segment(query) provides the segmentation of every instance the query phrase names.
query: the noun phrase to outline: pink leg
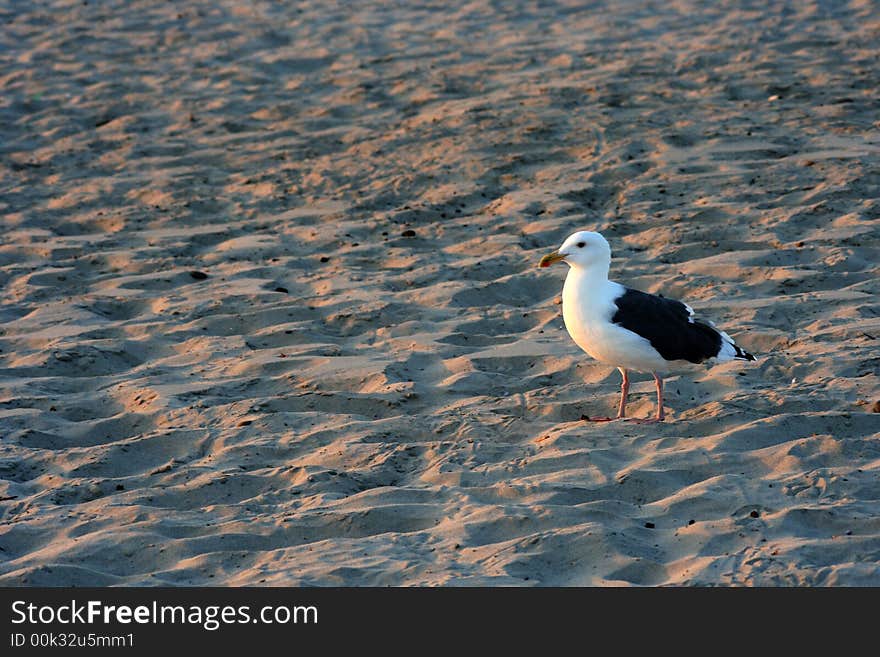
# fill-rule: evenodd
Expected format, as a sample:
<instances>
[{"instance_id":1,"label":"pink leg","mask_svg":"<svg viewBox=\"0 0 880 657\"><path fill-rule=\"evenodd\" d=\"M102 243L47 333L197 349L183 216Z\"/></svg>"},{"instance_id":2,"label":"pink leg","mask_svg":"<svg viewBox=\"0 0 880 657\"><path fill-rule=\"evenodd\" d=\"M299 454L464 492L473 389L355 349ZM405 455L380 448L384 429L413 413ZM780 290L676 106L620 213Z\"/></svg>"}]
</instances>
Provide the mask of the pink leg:
<instances>
[{"instance_id":1,"label":"pink leg","mask_svg":"<svg viewBox=\"0 0 880 657\"><path fill-rule=\"evenodd\" d=\"M628 374L626 370L622 368L618 368L622 375L621 390L621 397L618 409L618 414L616 418L606 417L593 417L582 415L581 419L584 420L594 422L603 422L612 421L618 419L625 419L625 409L627 396L629 388L629 383Z\"/></svg>"},{"instance_id":2,"label":"pink leg","mask_svg":"<svg viewBox=\"0 0 880 657\"><path fill-rule=\"evenodd\" d=\"M617 418L620 419L625 418L625 410L629 386L629 380L627 371L622 368L618 368L622 375L621 390L621 396L619 404Z\"/></svg>"},{"instance_id":3,"label":"pink leg","mask_svg":"<svg viewBox=\"0 0 880 657\"><path fill-rule=\"evenodd\" d=\"M655 373L652 373L655 381L657 394L657 410L655 420L663 422L665 417L663 403L663 379Z\"/></svg>"},{"instance_id":4,"label":"pink leg","mask_svg":"<svg viewBox=\"0 0 880 657\"><path fill-rule=\"evenodd\" d=\"M665 417L663 406L663 383L662 378L655 373L652 373L655 381L657 396L657 409L655 417L651 418L633 420L635 422L641 424L652 424L658 422L663 422Z\"/></svg>"}]
</instances>

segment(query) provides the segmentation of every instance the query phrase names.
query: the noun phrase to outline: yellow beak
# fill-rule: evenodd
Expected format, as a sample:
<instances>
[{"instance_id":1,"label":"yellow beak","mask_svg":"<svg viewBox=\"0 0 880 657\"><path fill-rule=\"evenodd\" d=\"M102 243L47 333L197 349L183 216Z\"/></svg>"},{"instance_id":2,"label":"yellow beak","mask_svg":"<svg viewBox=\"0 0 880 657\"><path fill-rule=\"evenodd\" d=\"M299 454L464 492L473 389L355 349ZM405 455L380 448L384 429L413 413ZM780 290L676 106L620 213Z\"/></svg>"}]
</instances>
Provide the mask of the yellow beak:
<instances>
[{"instance_id":1,"label":"yellow beak","mask_svg":"<svg viewBox=\"0 0 880 657\"><path fill-rule=\"evenodd\" d=\"M557 250L542 257L539 263L539 267L548 267L553 264L560 261L564 260L566 256L562 255Z\"/></svg>"}]
</instances>

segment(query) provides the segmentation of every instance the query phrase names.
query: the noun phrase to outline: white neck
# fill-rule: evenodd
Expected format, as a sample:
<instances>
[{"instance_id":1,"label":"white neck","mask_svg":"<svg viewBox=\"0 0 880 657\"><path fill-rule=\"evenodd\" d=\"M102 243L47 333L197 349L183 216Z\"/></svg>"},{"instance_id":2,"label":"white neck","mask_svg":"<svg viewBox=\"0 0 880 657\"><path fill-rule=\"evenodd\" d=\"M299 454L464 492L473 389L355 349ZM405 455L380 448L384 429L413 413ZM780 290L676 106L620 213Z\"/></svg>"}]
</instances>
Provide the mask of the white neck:
<instances>
[{"instance_id":1,"label":"white neck","mask_svg":"<svg viewBox=\"0 0 880 657\"><path fill-rule=\"evenodd\" d=\"M608 277L610 266L610 261L594 261L587 265L576 264L570 265L570 270L569 275L583 280L587 280L599 283L608 281Z\"/></svg>"}]
</instances>

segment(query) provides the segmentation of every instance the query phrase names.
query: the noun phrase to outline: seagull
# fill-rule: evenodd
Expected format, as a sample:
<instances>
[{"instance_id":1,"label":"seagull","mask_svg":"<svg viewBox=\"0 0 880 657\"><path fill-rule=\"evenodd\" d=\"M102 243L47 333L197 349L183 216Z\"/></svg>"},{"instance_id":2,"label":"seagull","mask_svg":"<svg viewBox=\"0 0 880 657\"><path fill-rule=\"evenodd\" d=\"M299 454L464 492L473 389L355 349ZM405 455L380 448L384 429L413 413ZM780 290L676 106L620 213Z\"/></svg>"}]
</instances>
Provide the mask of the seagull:
<instances>
[{"instance_id":1,"label":"seagull","mask_svg":"<svg viewBox=\"0 0 880 657\"><path fill-rule=\"evenodd\" d=\"M657 405L655 418L636 421L650 423L664 421L663 396L663 375L691 364L728 362L732 360L755 361L755 357L738 346L727 333L716 328L711 321L698 319L690 306L680 301L639 291L609 280L608 276L611 260L611 249L606 239L598 232L580 231L569 236L559 249L544 256L538 266L545 267L564 261L569 267L562 294L563 317L568 333L576 344L596 361L616 367L622 374L621 395L616 418L584 416L589 421L606 421L627 419L625 411L629 384L629 370L652 374L656 385Z\"/></svg>"}]
</instances>

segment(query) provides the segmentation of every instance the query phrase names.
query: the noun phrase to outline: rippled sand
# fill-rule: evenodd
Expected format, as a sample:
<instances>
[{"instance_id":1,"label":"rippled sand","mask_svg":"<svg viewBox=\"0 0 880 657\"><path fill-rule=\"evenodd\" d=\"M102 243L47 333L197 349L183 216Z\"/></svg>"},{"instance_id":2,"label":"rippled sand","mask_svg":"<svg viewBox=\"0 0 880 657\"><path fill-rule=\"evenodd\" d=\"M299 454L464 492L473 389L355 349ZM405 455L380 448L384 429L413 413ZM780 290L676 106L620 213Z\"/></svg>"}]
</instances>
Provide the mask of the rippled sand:
<instances>
[{"instance_id":1,"label":"rippled sand","mask_svg":"<svg viewBox=\"0 0 880 657\"><path fill-rule=\"evenodd\" d=\"M0 473L0 585L341 585L880 584L880 317L878 271L880 172L880 13L871 2L807 3L728 2L448 3L79 2L0 3ZM580 228L603 231L615 252L612 276L635 287L685 299L761 358L757 364L728 364L668 381L665 425L587 424L579 416L608 413L617 402L619 374L584 357L563 330L558 298L565 268L538 271L537 259ZM639 377L630 401L633 415L649 415L654 407L650 377Z\"/></svg>"}]
</instances>

